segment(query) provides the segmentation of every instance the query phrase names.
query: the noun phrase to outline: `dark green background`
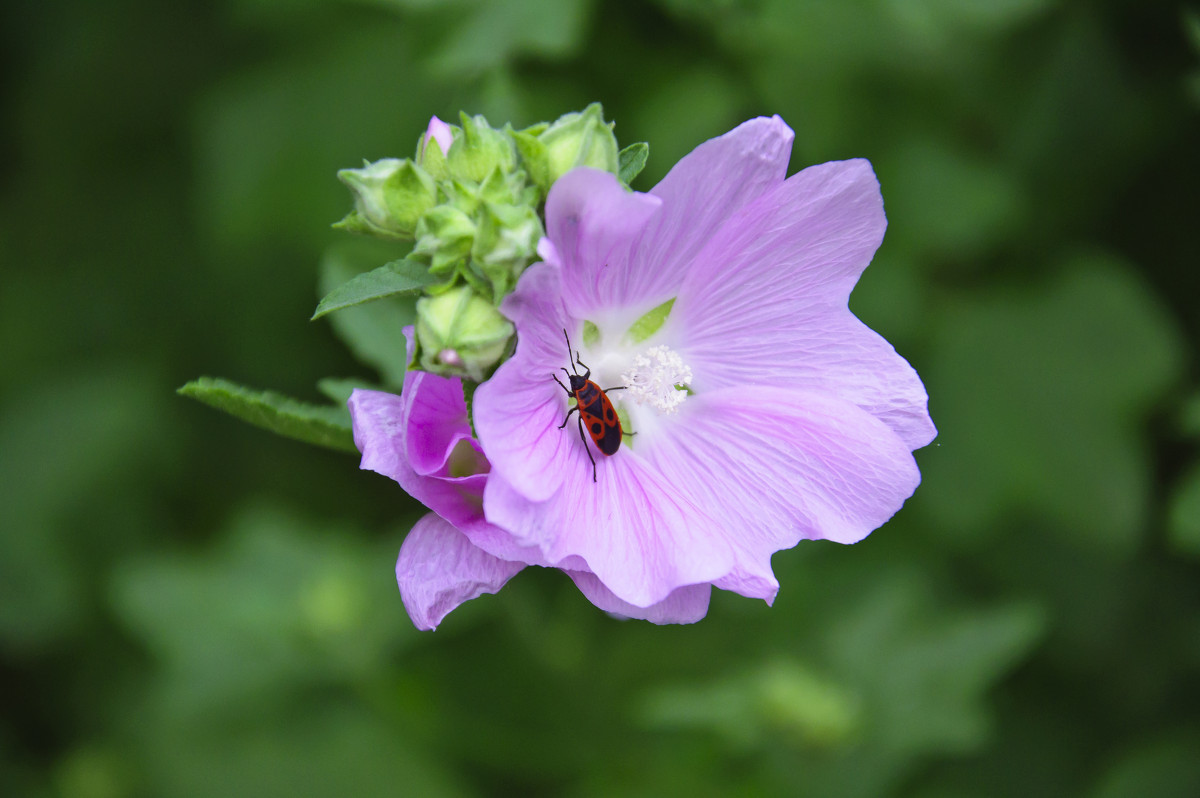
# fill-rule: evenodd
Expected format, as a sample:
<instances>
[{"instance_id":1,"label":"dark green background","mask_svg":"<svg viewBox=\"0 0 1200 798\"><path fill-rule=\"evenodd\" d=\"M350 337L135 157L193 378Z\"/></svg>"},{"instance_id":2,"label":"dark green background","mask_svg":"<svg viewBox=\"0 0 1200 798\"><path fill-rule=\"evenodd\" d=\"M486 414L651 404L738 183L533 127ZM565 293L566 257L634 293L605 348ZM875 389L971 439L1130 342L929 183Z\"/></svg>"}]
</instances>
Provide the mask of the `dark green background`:
<instances>
[{"instance_id":1,"label":"dark green background","mask_svg":"<svg viewBox=\"0 0 1200 798\"><path fill-rule=\"evenodd\" d=\"M1177 3L1032 0L659 0L655 2L568 0L228 0L221 2L16 0L0 9L0 794L8 796L666 796L1200 796L1200 398L1197 391L1200 23ZM591 607L561 574L529 569L499 594L468 603L432 634L413 631L394 588L392 561L419 508L383 477L357 471L357 459L273 437L173 394L184 381L209 373L315 400L319 377L379 377L353 360L326 319L312 324L320 261L350 200L333 172L367 158L408 155L429 116L468 110L522 126L580 107L601 100L623 143L651 142L645 190L691 147L753 115L779 113L797 132L792 166L864 155L879 173L891 226L851 304L895 345L924 376L940 438L918 454L925 482L895 520L855 547L810 542L773 558L782 589L775 607L720 593L702 624L667 628L613 620Z\"/></svg>"}]
</instances>

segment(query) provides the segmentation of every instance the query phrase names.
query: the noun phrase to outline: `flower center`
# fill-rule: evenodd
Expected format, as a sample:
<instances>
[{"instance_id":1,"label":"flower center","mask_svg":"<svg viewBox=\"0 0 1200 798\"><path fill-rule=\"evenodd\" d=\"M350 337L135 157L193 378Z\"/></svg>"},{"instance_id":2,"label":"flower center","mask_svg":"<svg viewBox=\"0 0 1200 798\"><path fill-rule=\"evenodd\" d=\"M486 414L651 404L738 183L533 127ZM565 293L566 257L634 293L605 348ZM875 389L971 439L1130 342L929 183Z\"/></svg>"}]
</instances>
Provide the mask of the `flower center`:
<instances>
[{"instance_id":1,"label":"flower center","mask_svg":"<svg viewBox=\"0 0 1200 798\"><path fill-rule=\"evenodd\" d=\"M653 346L634 357L630 368L621 375L627 396L641 405L648 405L665 414L675 414L688 395L687 385L693 377L691 369L686 365L677 353L665 346Z\"/></svg>"}]
</instances>

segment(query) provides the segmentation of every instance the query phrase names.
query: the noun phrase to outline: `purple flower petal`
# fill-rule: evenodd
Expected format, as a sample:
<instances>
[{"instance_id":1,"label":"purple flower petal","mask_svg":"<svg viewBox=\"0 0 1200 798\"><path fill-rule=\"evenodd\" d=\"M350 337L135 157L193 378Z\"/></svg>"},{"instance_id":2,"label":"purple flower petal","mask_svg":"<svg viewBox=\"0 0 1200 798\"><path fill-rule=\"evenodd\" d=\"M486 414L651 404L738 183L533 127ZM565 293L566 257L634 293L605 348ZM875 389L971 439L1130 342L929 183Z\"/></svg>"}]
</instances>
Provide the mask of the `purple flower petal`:
<instances>
[{"instance_id":1,"label":"purple flower petal","mask_svg":"<svg viewBox=\"0 0 1200 798\"><path fill-rule=\"evenodd\" d=\"M800 171L729 218L695 258L681 294L699 306L712 307L759 289L759 299L774 291L795 286L795 290L785 292L789 303L797 296L816 297L831 303L844 303L881 242L886 226L879 184L868 161L859 159L821 164ZM736 297L729 297L729 288L737 288Z\"/></svg>"},{"instance_id":2,"label":"purple flower petal","mask_svg":"<svg viewBox=\"0 0 1200 798\"><path fill-rule=\"evenodd\" d=\"M628 306L638 315L674 295L684 278L692 259L724 221L749 202L783 181L793 138L792 130L777 117L752 119L724 135L702 144L681 160L649 194L629 193L609 173L578 169L560 179L551 190L546 207L548 237L558 245L561 261L572 273L564 280L566 304L573 316L589 319L598 309ZM660 198L663 211L655 212Z\"/></svg>"},{"instance_id":3,"label":"purple flower petal","mask_svg":"<svg viewBox=\"0 0 1200 798\"><path fill-rule=\"evenodd\" d=\"M657 197L623 190L615 175L583 166L568 172L556 181L549 193L546 205L546 236L553 241L556 255L560 262L571 264L574 274L570 290L564 291L564 301L574 316L582 318L597 307L625 304L630 300L627 286L613 277L628 274L629 248L635 235L658 210L661 202Z\"/></svg>"},{"instance_id":4,"label":"purple flower petal","mask_svg":"<svg viewBox=\"0 0 1200 798\"><path fill-rule=\"evenodd\" d=\"M693 258L725 221L747 204L783 182L795 134L778 116L752 119L723 135L705 142L679 161L650 193L663 201L662 211L645 226L634 246L640 266L626 277L627 295L652 307L674 295L691 269Z\"/></svg>"},{"instance_id":5,"label":"purple flower petal","mask_svg":"<svg viewBox=\"0 0 1200 798\"><path fill-rule=\"evenodd\" d=\"M729 220L698 256L675 304L668 337L677 343L697 376L692 386L698 390L741 385L771 385L829 392L852 402L887 422L914 449L926 445L937 434L928 416L926 391L913 369L884 339L857 320L845 306L850 291L881 241L886 223L877 181L866 160L825 164L804 170Z\"/></svg>"},{"instance_id":6,"label":"purple flower petal","mask_svg":"<svg viewBox=\"0 0 1200 798\"><path fill-rule=\"evenodd\" d=\"M553 378L566 360L566 346L562 329L579 325L569 319L562 304L559 267L540 262L528 268L521 278L516 291L504 300L502 312L521 327L517 346L512 358L501 365L492 378L477 389L474 398L473 416L477 432L494 467L499 464L512 475L515 488L534 500L544 499L556 491L563 477L565 460L569 446L556 428L566 414L567 396ZM568 176L576 175L581 170L573 170Z\"/></svg>"},{"instance_id":7,"label":"purple flower petal","mask_svg":"<svg viewBox=\"0 0 1200 798\"><path fill-rule=\"evenodd\" d=\"M701 620L707 613L711 591L709 584L687 586L676 589L662 601L649 607L639 607L620 600L591 572L565 571L589 601L602 610L628 618L646 620L656 624L689 624Z\"/></svg>"},{"instance_id":8,"label":"purple flower petal","mask_svg":"<svg viewBox=\"0 0 1200 798\"><path fill-rule=\"evenodd\" d=\"M769 387L741 387L691 396L680 422L663 431L646 450L646 458L708 514L720 519L739 552L749 552L760 565L775 551L795 545L800 539L826 539L842 543L856 543L889 519L918 486L921 477L908 447L886 424L856 406L828 394Z\"/></svg>"},{"instance_id":9,"label":"purple flower petal","mask_svg":"<svg viewBox=\"0 0 1200 798\"><path fill-rule=\"evenodd\" d=\"M524 568L524 563L501 560L476 547L451 524L433 513L428 513L415 524L402 545L396 565L396 575L403 603L416 627L423 630L433 630L448 613L464 602L486 593L495 593L513 576Z\"/></svg>"},{"instance_id":10,"label":"purple flower petal","mask_svg":"<svg viewBox=\"0 0 1200 798\"><path fill-rule=\"evenodd\" d=\"M770 569L770 555L803 539L823 538L848 543L861 539L893 515L919 483L919 473L906 445L882 422L853 405L826 395L773 388L746 388L717 391L691 397L680 417L643 443L597 459L598 481L591 482L591 466L577 436L559 490L545 502L530 501L494 472L485 490L484 505L489 520L540 545L549 563L562 565L569 558L578 558L621 600L644 608L661 601L677 588L705 582L770 601L778 588Z\"/></svg>"},{"instance_id":11,"label":"purple flower petal","mask_svg":"<svg viewBox=\"0 0 1200 798\"><path fill-rule=\"evenodd\" d=\"M731 569L735 558L725 542L708 534L715 523L707 519L645 462L625 450L612 457L597 456L598 480L592 483L592 469L578 437L573 435L573 456L558 491L544 502L531 501L493 472L485 489L485 512L490 521L541 546L547 562L567 570L591 570L618 599L643 608L662 602L675 588L717 580Z\"/></svg>"},{"instance_id":12,"label":"purple flower petal","mask_svg":"<svg viewBox=\"0 0 1200 798\"><path fill-rule=\"evenodd\" d=\"M456 444L437 442L431 448L429 439L417 444L409 440L406 428L412 428L406 404L423 394L447 397L442 382L458 382L423 373L411 382L407 379L404 397L378 391L354 390L349 403L356 446L363 455L360 467L392 478L409 494L457 526L462 527L482 520L481 498L487 473L472 473L457 477L449 473L450 456ZM465 406L459 389L458 398L461 408L450 402L441 407L440 418L428 420L431 429L454 427L450 419L461 417L465 426ZM425 410L439 407L422 399L420 409ZM425 473L418 473L413 464L418 464ZM474 440L462 445L475 447Z\"/></svg>"}]
</instances>

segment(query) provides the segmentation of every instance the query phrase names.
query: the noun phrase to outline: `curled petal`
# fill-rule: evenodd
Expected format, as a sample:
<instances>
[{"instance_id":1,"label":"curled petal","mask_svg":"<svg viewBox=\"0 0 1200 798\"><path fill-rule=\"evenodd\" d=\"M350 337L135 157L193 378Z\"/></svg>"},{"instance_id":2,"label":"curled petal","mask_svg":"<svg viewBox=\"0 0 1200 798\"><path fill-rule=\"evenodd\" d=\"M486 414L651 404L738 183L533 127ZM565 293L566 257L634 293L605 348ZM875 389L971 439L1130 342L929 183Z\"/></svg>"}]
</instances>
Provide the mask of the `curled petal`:
<instances>
[{"instance_id":1,"label":"curled petal","mask_svg":"<svg viewBox=\"0 0 1200 798\"><path fill-rule=\"evenodd\" d=\"M567 570L568 574L582 593L592 604L605 611L628 618L646 620L656 624L690 624L701 620L707 613L712 588L708 584L684 586L673 591L663 600L648 607L637 607L616 597L592 572Z\"/></svg>"},{"instance_id":2,"label":"curled petal","mask_svg":"<svg viewBox=\"0 0 1200 798\"><path fill-rule=\"evenodd\" d=\"M421 518L409 533L401 547L396 566L396 575L403 603L416 627L423 630L433 630L448 613L464 602L486 593L495 593L513 576L524 567L524 563L501 560L476 547L451 524L431 512Z\"/></svg>"},{"instance_id":3,"label":"curled petal","mask_svg":"<svg viewBox=\"0 0 1200 798\"><path fill-rule=\"evenodd\" d=\"M409 440L408 405L418 399L430 429L453 430L456 417L465 426L465 403L461 411L452 403L426 402L422 394L437 396L438 382L452 382L446 378L423 374L421 380L406 385L404 397L384 392L358 389L353 392L348 402L356 446L362 454L360 468L377 472L393 479L410 495L454 524L463 527L482 520L481 497L487 473L472 473L458 478L449 474L449 460L455 444L448 441L462 439L462 431L451 432L445 441L430 439L416 443ZM418 473L414 465L418 466L426 473ZM462 402L460 387L457 399ZM469 437L469 426L464 434Z\"/></svg>"}]
</instances>

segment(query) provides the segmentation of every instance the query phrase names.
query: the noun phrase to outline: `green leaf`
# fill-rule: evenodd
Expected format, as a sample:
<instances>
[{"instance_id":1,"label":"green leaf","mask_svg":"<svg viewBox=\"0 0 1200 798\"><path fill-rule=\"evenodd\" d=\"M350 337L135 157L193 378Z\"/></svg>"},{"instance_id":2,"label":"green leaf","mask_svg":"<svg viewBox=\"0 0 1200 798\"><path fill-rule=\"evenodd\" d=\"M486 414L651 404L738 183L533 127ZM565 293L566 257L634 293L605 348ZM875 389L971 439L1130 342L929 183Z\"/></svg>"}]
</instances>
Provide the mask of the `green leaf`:
<instances>
[{"instance_id":1,"label":"green leaf","mask_svg":"<svg viewBox=\"0 0 1200 798\"><path fill-rule=\"evenodd\" d=\"M315 405L290 398L274 392L253 390L222 379L203 377L178 388L178 393L195 399L257 426L286 437L342 451L355 452L348 410L344 407Z\"/></svg>"},{"instance_id":2,"label":"green leaf","mask_svg":"<svg viewBox=\"0 0 1200 798\"><path fill-rule=\"evenodd\" d=\"M629 185L645 167L648 157L649 147L646 142L638 142L623 148L618 154L618 177L624 184Z\"/></svg>"},{"instance_id":3,"label":"green leaf","mask_svg":"<svg viewBox=\"0 0 1200 798\"><path fill-rule=\"evenodd\" d=\"M427 266L408 257L385 264L375 270L357 275L327 294L320 302L310 320L315 320L329 313L375 300L400 295L412 295L436 281L428 272Z\"/></svg>"},{"instance_id":4,"label":"green leaf","mask_svg":"<svg viewBox=\"0 0 1200 798\"><path fill-rule=\"evenodd\" d=\"M413 323L415 316L415 296L397 294L358 306L347 308L328 317L334 332L360 361L378 370L383 386L398 390L403 383L408 361L404 327ZM320 266L320 289L327 294L382 260L379 255L383 250L377 242L355 240L334 246L326 251Z\"/></svg>"}]
</instances>

